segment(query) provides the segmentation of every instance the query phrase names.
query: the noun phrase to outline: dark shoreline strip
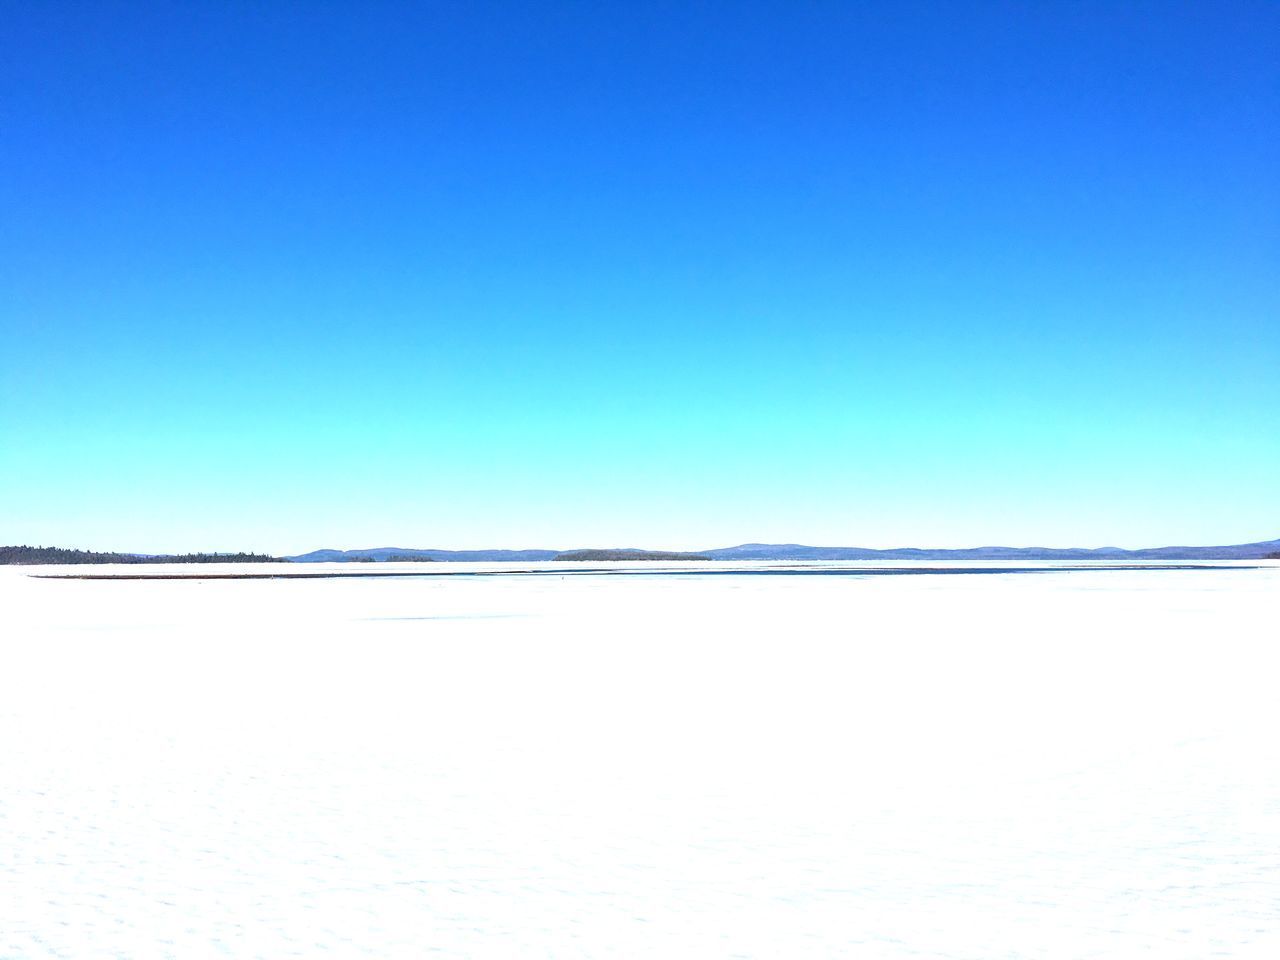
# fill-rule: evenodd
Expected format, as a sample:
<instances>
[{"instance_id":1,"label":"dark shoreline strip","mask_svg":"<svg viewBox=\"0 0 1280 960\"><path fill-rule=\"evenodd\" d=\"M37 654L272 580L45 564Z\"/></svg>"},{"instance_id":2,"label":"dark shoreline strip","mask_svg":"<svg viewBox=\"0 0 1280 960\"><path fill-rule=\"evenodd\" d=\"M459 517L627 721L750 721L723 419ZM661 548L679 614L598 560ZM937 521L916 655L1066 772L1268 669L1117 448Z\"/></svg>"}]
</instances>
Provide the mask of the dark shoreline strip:
<instances>
[{"instance_id":1,"label":"dark shoreline strip","mask_svg":"<svg viewBox=\"0 0 1280 960\"><path fill-rule=\"evenodd\" d=\"M1061 567L974 567L952 568L922 567L713 569L618 569L604 568L535 570L531 569L412 572L344 572L161 574L31 574L32 578L83 580L246 580L412 578L533 576L672 576L695 577L720 576L852 576L959 575L1052 573L1122 571L1257 570L1259 566L1231 566L1204 564L1144 565L1118 565Z\"/></svg>"}]
</instances>

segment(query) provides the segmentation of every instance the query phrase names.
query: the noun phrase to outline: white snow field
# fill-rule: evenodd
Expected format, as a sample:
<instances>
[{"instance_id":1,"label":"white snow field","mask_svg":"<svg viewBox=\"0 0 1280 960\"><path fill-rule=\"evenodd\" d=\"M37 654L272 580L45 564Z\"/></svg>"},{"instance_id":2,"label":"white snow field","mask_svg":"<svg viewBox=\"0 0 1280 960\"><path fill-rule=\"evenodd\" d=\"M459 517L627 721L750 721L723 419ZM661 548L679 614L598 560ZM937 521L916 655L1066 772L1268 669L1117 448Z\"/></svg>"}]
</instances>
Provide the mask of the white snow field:
<instances>
[{"instance_id":1,"label":"white snow field","mask_svg":"<svg viewBox=\"0 0 1280 960\"><path fill-rule=\"evenodd\" d=\"M245 572L246 567L0 568L0 958L406 957L1126 958L1280 957L1280 564L1247 569L1072 570L974 575L708 575L709 566L640 565L632 575L558 574L373 579L108 581L34 578L31 573ZM448 572L493 566L377 564L376 571ZM367 566L296 565L288 571L365 570Z\"/></svg>"}]
</instances>

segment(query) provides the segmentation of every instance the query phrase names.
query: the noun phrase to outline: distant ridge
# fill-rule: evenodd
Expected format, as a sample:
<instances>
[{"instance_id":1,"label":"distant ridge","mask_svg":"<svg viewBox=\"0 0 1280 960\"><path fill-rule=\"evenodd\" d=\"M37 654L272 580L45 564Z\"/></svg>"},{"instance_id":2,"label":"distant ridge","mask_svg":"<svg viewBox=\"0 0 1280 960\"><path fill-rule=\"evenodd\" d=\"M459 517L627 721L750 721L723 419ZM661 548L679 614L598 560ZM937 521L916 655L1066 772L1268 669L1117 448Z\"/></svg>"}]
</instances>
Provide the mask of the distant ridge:
<instances>
[{"instance_id":1,"label":"distant ridge","mask_svg":"<svg viewBox=\"0 0 1280 960\"><path fill-rule=\"evenodd\" d=\"M651 551L634 549L581 549L577 550L529 549L448 550L390 547L350 550L322 549L286 558L247 553L205 553L181 555L157 555L98 552L27 546L0 546L0 564L197 563L326 562L385 562L425 560L473 562L531 562L557 560L707 559L716 560L878 560L882 561L977 560L1239 560L1280 559L1280 539L1242 544L1213 546L1170 546L1129 550L1113 547L1089 548L1064 548L988 546L962 549L825 547L796 544L745 543L735 546L692 552Z\"/></svg>"},{"instance_id":2,"label":"distant ridge","mask_svg":"<svg viewBox=\"0 0 1280 960\"><path fill-rule=\"evenodd\" d=\"M774 544L752 543L680 554L667 554L668 558L708 558L716 560L1129 560L1262 559L1280 552L1280 539L1243 544L1212 546L1171 546L1128 550L1116 547L1072 548L987 546L961 549L827 547L796 544ZM615 550L451 550L384 547L364 550L319 550L286 558L298 562L347 562L368 559L384 561L391 556L409 556L435 560L496 562L509 561L542 561L591 553L596 560L601 553L623 554L616 559L633 559L628 554L655 554L663 551Z\"/></svg>"},{"instance_id":3,"label":"distant ridge","mask_svg":"<svg viewBox=\"0 0 1280 960\"><path fill-rule=\"evenodd\" d=\"M651 560L671 561L686 560L711 560L708 555L700 553L650 551L631 548L623 549L588 549L565 552L557 555L554 559L558 561L606 561Z\"/></svg>"},{"instance_id":4,"label":"distant ridge","mask_svg":"<svg viewBox=\"0 0 1280 960\"><path fill-rule=\"evenodd\" d=\"M416 549L393 547L347 550L323 549L284 558L296 562L349 562L370 559L380 562L387 562L391 557L429 560L470 562L537 561L553 559L563 551L546 549L510 550L504 549L472 550Z\"/></svg>"},{"instance_id":5,"label":"distant ridge","mask_svg":"<svg viewBox=\"0 0 1280 960\"><path fill-rule=\"evenodd\" d=\"M955 549L898 548L880 549L849 547L819 547L796 544L768 544L752 543L702 552L716 560L768 559L773 560L1098 560L1262 559L1280 550L1280 539L1245 544L1214 546L1173 546L1128 550L1114 547L1086 548L1013 547L995 546Z\"/></svg>"}]
</instances>

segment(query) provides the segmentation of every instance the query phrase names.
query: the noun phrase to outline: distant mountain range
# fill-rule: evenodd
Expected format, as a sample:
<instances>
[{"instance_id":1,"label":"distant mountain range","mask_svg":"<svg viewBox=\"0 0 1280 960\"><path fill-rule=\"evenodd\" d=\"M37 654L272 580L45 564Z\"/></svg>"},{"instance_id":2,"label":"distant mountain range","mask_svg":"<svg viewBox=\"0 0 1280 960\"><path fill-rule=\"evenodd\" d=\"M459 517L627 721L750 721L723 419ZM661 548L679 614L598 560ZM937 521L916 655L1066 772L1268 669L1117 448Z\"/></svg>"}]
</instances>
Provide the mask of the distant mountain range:
<instances>
[{"instance_id":1,"label":"distant mountain range","mask_svg":"<svg viewBox=\"0 0 1280 960\"><path fill-rule=\"evenodd\" d=\"M1128 550L1116 547L1084 548L1014 547L988 546L962 549L826 547L791 544L746 543L736 546L696 551L696 557L717 560L1160 560L1259 559L1280 554L1280 539L1243 544L1214 546L1173 546ZM385 547L362 550L320 550L286 558L298 562L339 562L365 560L383 561L392 556L446 561L517 562L583 558L598 559L602 553L616 555L618 559L642 558L655 553L632 548L561 551L549 549L465 551Z\"/></svg>"},{"instance_id":2,"label":"distant mountain range","mask_svg":"<svg viewBox=\"0 0 1280 960\"><path fill-rule=\"evenodd\" d=\"M708 554L641 550L636 548L583 549L567 551L531 549L527 550L483 550L461 551L433 549L374 548L365 550L340 550L324 549L285 558L295 562L342 562L410 560L496 562L510 561L519 562L557 560L565 561L588 560L653 560L712 559Z\"/></svg>"},{"instance_id":3,"label":"distant mountain range","mask_svg":"<svg viewBox=\"0 0 1280 960\"><path fill-rule=\"evenodd\" d=\"M0 547L0 564L190 563L303 562L471 561L476 562L530 562L554 560L773 560L877 560L884 561L973 560L1099 560L1122 561L1145 560L1235 560L1280 559L1280 539L1243 544L1214 546L1172 546L1129 550L1113 547L1083 548L1012 547L990 546L960 549L824 547L795 544L751 543L687 553L620 548L563 550L543 549L505 550L454 550L390 547L350 550L323 549L295 556L277 557L246 553L167 555L106 553L33 546Z\"/></svg>"},{"instance_id":4,"label":"distant mountain range","mask_svg":"<svg viewBox=\"0 0 1280 960\"><path fill-rule=\"evenodd\" d=\"M511 561L518 562L551 560L564 551L554 550L464 550L414 549L386 547L358 550L323 549L300 555L284 558L297 562L346 562L367 559L382 562L392 557L444 561L495 562Z\"/></svg>"},{"instance_id":5,"label":"distant mountain range","mask_svg":"<svg viewBox=\"0 0 1280 960\"><path fill-rule=\"evenodd\" d=\"M645 560L671 561L686 560L711 560L706 554L679 552L637 550L633 548L624 549L587 549L571 551L559 554L554 559L558 561L622 561Z\"/></svg>"},{"instance_id":6,"label":"distant mountain range","mask_svg":"<svg viewBox=\"0 0 1280 960\"><path fill-rule=\"evenodd\" d=\"M955 549L900 548L876 549L849 547L818 547L795 544L747 544L702 552L714 559L823 560L1145 560L1240 559L1261 559L1280 552L1280 539L1246 544L1214 546L1171 546L1130 550L1114 547L1088 548L1011 547L995 546Z\"/></svg>"}]
</instances>

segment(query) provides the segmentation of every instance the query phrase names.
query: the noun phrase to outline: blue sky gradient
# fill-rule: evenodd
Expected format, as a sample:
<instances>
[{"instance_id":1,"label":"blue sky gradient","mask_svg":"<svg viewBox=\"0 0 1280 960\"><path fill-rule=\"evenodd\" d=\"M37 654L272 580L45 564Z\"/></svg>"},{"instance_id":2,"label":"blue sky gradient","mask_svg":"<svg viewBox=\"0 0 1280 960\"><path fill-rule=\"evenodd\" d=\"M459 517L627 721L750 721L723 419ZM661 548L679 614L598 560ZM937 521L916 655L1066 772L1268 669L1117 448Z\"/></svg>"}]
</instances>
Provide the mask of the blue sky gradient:
<instances>
[{"instance_id":1,"label":"blue sky gradient","mask_svg":"<svg viewBox=\"0 0 1280 960\"><path fill-rule=\"evenodd\" d=\"M1001 3L859 4L5 4L0 55L0 541L133 550L632 545L691 549L753 540L872 546L1077 545L1238 542L1280 536L1280 10L1274 3Z\"/></svg>"}]
</instances>

